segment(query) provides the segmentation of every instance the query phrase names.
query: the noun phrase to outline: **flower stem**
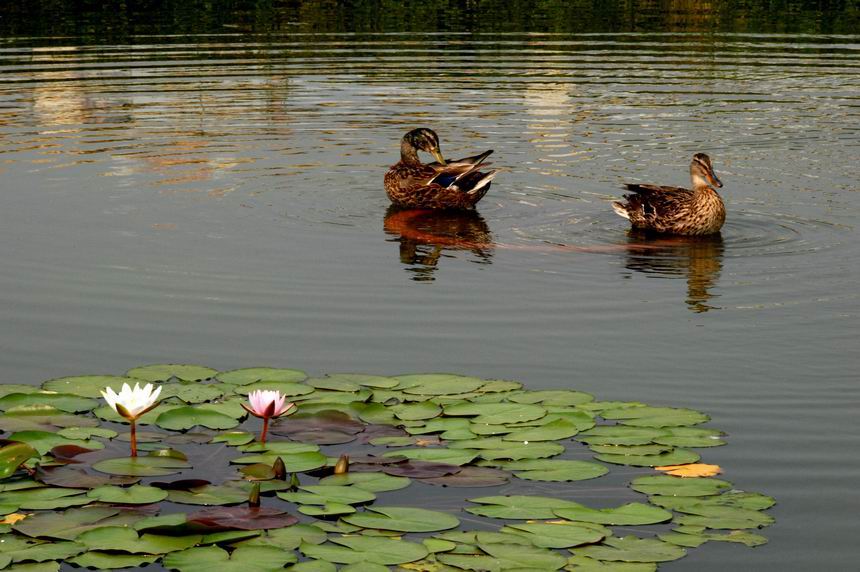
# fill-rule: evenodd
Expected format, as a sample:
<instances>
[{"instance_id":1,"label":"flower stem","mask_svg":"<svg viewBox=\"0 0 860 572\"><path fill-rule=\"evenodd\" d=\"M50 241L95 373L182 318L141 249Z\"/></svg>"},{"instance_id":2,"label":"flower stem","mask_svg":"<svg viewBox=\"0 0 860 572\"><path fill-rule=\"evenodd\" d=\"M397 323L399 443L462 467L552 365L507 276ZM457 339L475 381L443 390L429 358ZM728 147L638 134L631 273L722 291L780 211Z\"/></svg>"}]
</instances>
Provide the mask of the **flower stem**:
<instances>
[{"instance_id":1,"label":"flower stem","mask_svg":"<svg viewBox=\"0 0 860 572\"><path fill-rule=\"evenodd\" d=\"M137 445L136 424L136 420L131 420L130 423L131 428L130 433L131 457L138 457L137 450Z\"/></svg>"},{"instance_id":2,"label":"flower stem","mask_svg":"<svg viewBox=\"0 0 860 572\"><path fill-rule=\"evenodd\" d=\"M265 445L269 422L269 418L264 416L263 421L263 427L261 431L260 440L261 444Z\"/></svg>"}]
</instances>

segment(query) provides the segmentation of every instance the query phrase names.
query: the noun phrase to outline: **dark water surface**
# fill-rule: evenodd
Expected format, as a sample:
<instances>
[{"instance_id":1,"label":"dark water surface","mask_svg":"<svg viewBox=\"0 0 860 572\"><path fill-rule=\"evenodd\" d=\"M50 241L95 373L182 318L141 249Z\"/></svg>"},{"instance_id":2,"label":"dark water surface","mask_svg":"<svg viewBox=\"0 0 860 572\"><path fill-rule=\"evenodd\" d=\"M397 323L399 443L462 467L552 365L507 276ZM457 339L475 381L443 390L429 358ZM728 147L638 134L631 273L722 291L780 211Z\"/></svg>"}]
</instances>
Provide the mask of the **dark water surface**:
<instances>
[{"instance_id":1,"label":"dark water surface","mask_svg":"<svg viewBox=\"0 0 860 572\"><path fill-rule=\"evenodd\" d=\"M348 371L388 374L436 370L520 380L530 388L575 388L611 398L704 409L730 437L728 446L704 451L705 462L719 463L735 486L776 496L769 544L754 550L711 542L666 570L854 570L860 466L858 317L860 182L860 36L841 29L850 13L809 13L755 30L730 21L677 28L625 23L554 32L540 27L467 32L325 31L283 15L283 26L259 34L245 19L193 33L154 23L142 34L80 26L32 29L9 8L0 41L0 349L0 382L33 384L62 375L114 373L152 362L200 363L220 369L268 365L305 369L313 374ZM494 149L493 164L503 170L475 215L407 215L390 210L381 183L405 130L421 124L436 129L447 157ZM608 204L625 181L688 184L687 166L694 152L708 152L722 181L729 218L719 240L648 240L631 236Z\"/></svg>"}]
</instances>

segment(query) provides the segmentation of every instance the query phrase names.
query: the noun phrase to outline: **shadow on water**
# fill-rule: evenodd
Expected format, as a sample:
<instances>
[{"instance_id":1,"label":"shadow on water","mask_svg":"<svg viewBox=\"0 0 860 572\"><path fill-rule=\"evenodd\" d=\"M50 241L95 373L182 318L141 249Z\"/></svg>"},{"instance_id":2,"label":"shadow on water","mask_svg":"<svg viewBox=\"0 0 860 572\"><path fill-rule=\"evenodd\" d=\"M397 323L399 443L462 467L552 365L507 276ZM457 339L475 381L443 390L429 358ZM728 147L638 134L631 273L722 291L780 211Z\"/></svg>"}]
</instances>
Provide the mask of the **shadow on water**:
<instances>
[{"instance_id":1,"label":"shadow on water","mask_svg":"<svg viewBox=\"0 0 860 572\"><path fill-rule=\"evenodd\" d=\"M399 260L405 265L415 281L433 281L440 260L454 251L468 251L472 253L476 262L490 265L493 254L494 245L489 226L481 215L474 211L466 211L415 209L403 209L392 206L387 209L384 221L384 232L393 237L390 241L399 243Z\"/></svg>"},{"instance_id":2,"label":"shadow on water","mask_svg":"<svg viewBox=\"0 0 860 572\"><path fill-rule=\"evenodd\" d=\"M718 282L723 264L724 244L721 234L701 237L681 237L657 236L631 232L628 236L628 244L625 267L630 270L661 277L685 278L687 282L687 290L686 305L692 312L701 313L720 308L710 302L716 296L712 291Z\"/></svg>"}]
</instances>

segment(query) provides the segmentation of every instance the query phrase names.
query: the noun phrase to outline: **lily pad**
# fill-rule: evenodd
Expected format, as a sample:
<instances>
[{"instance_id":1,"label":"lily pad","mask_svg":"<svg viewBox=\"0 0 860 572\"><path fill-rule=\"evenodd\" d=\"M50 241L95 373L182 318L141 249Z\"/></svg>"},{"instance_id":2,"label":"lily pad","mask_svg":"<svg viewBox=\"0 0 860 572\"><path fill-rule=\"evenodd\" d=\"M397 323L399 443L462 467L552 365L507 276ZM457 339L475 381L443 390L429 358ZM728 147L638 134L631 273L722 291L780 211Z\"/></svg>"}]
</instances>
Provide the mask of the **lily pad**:
<instances>
[{"instance_id":1,"label":"lily pad","mask_svg":"<svg viewBox=\"0 0 860 572\"><path fill-rule=\"evenodd\" d=\"M389 475L382 473L358 473L350 472L348 473L331 475L320 480L320 485L330 485L341 486L354 485L371 492L384 492L402 489L410 485L410 479L403 477L398 477Z\"/></svg>"},{"instance_id":2,"label":"lily pad","mask_svg":"<svg viewBox=\"0 0 860 572\"><path fill-rule=\"evenodd\" d=\"M188 522L214 530L251 530L283 528L297 523L299 519L281 510L264 507L259 508L243 506L235 507L214 507L201 510L188 516Z\"/></svg>"},{"instance_id":3,"label":"lily pad","mask_svg":"<svg viewBox=\"0 0 860 572\"><path fill-rule=\"evenodd\" d=\"M636 491L651 495L691 497L701 497L719 494L731 488L731 483L723 480L708 478L686 478L663 475L639 477L631 482L631 488Z\"/></svg>"},{"instance_id":4,"label":"lily pad","mask_svg":"<svg viewBox=\"0 0 860 572\"><path fill-rule=\"evenodd\" d=\"M393 565L411 562L424 558L430 553L424 545L406 541L379 537L361 536L331 537L329 543L320 544L303 543L300 547L301 552L308 557L343 564L367 562L384 565Z\"/></svg>"},{"instance_id":5,"label":"lily pad","mask_svg":"<svg viewBox=\"0 0 860 572\"><path fill-rule=\"evenodd\" d=\"M248 500L248 491L236 486L214 485L201 485L203 486L192 487L186 490L174 490L166 491L169 501L174 503L198 505L227 505L243 503Z\"/></svg>"},{"instance_id":6,"label":"lily pad","mask_svg":"<svg viewBox=\"0 0 860 572\"><path fill-rule=\"evenodd\" d=\"M502 561L502 569L518 569L550 571L562 568L568 560L557 552L536 546L525 546L500 543L482 543L478 546L489 555Z\"/></svg>"},{"instance_id":7,"label":"lily pad","mask_svg":"<svg viewBox=\"0 0 860 572\"><path fill-rule=\"evenodd\" d=\"M539 523L512 524L502 528L500 532L509 532L524 535L536 546L546 548L568 548L585 544L590 544L598 542L604 538L611 535L611 530L601 526L583 525L577 523L561 522Z\"/></svg>"},{"instance_id":8,"label":"lily pad","mask_svg":"<svg viewBox=\"0 0 860 572\"><path fill-rule=\"evenodd\" d=\"M146 504L155 503L165 499L168 495L166 491L151 486L135 485L130 487L108 486L95 487L86 494L94 500L106 503L131 504Z\"/></svg>"},{"instance_id":9,"label":"lily pad","mask_svg":"<svg viewBox=\"0 0 860 572\"><path fill-rule=\"evenodd\" d=\"M168 536L145 533L140 535L135 530L126 527L109 526L94 529L81 533L75 541L86 546L89 550L117 551L135 554L163 554L186 549L198 543L203 538L199 535L177 536Z\"/></svg>"},{"instance_id":10,"label":"lily pad","mask_svg":"<svg viewBox=\"0 0 860 572\"><path fill-rule=\"evenodd\" d=\"M104 570L113 570L125 568L134 568L143 566L154 563L158 560L159 556L155 555L135 554L120 554L92 550L68 560L68 562L77 566L85 568L92 568Z\"/></svg>"},{"instance_id":11,"label":"lily pad","mask_svg":"<svg viewBox=\"0 0 860 572\"><path fill-rule=\"evenodd\" d=\"M279 498L292 502L303 504L323 505L331 503L336 503L350 505L371 502L376 499L376 495L372 492L360 488L356 486L318 485L298 487L303 492L277 493Z\"/></svg>"},{"instance_id":12,"label":"lily pad","mask_svg":"<svg viewBox=\"0 0 860 572\"><path fill-rule=\"evenodd\" d=\"M140 383L140 379L126 377L106 375L90 375L86 376L76 376L59 378L47 381L41 385L44 390L51 391L62 394L71 394L83 397L101 399L101 391L108 387L112 388L114 391L119 392L123 384L128 384L133 387L135 383Z\"/></svg>"},{"instance_id":13,"label":"lily pad","mask_svg":"<svg viewBox=\"0 0 860 572\"><path fill-rule=\"evenodd\" d=\"M690 409L646 406L644 407L628 407L608 410L600 413L603 418L611 420L617 420L623 424L632 426L656 428L690 426L708 421L709 417L697 411Z\"/></svg>"},{"instance_id":14,"label":"lily pad","mask_svg":"<svg viewBox=\"0 0 860 572\"><path fill-rule=\"evenodd\" d=\"M521 479L542 481L561 482L587 480L599 477L609 472L607 468L599 464L587 461L547 459L537 459L506 462L500 466L506 470L513 471L515 476Z\"/></svg>"},{"instance_id":15,"label":"lily pad","mask_svg":"<svg viewBox=\"0 0 860 572\"><path fill-rule=\"evenodd\" d=\"M538 441L553 441L567 439L577 434L579 430L575 424L563 419L557 420L537 427L520 429L507 434L502 439L508 441L533 442Z\"/></svg>"},{"instance_id":16,"label":"lily pad","mask_svg":"<svg viewBox=\"0 0 860 572\"><path fill-rule=\"evenodd\" d=\"M219 381L233 385L246 385L260 381L297 382L304 381L307 377L306 373L302 371L293 369L267 368L245 368L219 373L216 377Z\"/></svg>"},{"instance_id":17,"label":"lily pad","mask_svg":"<svg viewBox=\"0 0 860 572\"><path fill-rule=\"evenodd\" d=\"M176 378L184 381L196 381L205 380L214 377L219 371L207 367L196 365L170 364L155 364L131 369L126 374L127 376L140 379L151 382L160 382L167 381L172 378Z\"/></svg>"},{"instance_id":18,"label":"lily pad","mask_svg":"<svg viewBox=\"0 0 860 572\"><path fill-rule=\"evenodd\" d=\"M594 509L582 506L578 507L560 508L554 511L556 515L568 520L610 525L642 525L666 522L672 518L672 513L660 508L640 503L629 503L616 508Z\"/></svg>"},{"instance_id":19,"label":"lily pad","mask_svg":"<svg viewBox=\"0 0 860 572\"><path fill-rule=\"evenodd\" d=\"M442 463L416 460L381 466L377 470L381 470L388 475L413 478L419 479L424 478L434 478L457 473L462 470L460 466L447 463Z\"/></svg>"},{"instance_id":20,"label":"lily pad","mask_svg":"<svg viewBox=\"0 0 860 572\"><path fill-rule=\"evenodd\" d=\"M298 561L296 555L290 552L286 552L276 547L262 546L245 546L237 548L231 553L217 546L206 546L193 548L167 555L164 559L164 566L169 569L177 570L181 572L211 572L215 570L222 572L273 572L281 570L288 564Z\"/></svg>"},{"instance_id":21,"label":"lily pad","mask_svg":"<svg viewBox=\"0 0 860 572\"><path fill-rule=\"evenodd\" d=\"M519 495L510 495L508 496L491 496L469 499L469 502L477 503L483 506L469 507L465 509L468 513L492 518L513 519L550 519L556 517L555 510L566 508L577 508L583 506L577 503L556 498L539 496Z\"/></svg>"},{"instance_id":22,"label":"lily pad","mask_svg":"<svg viewBox=\"0 0 860 572\"><path fill-rule=\"evenodd\" d=\"M212 429L229 429L238 425L238 421L230 416L217 412L189 406L185 407L179 407L165 412L159 415L155 422L159 426L165 429L174 430L187 430L199 425L205 427Z\"/></svg>"},{"instance_id":23,"label":"lily pad","mask_svg":"<svg viewBox=\"0 0 860 572\"><path fill-rule=\"evenodd\" d=\"M595 458L604 462L623 465L653 467L657 466L676 465L680 465L697 462L701 457L695 452L684 449L676 449L670 452L653 455L597 454Z\"/></svg>"},{"instance_id":24,"label":"lily pad","mask_svg":"<svg viewBox=\"0 0 860 572\"><path fill-rule=\"evenodd\" d=\"M618 538L614 537L607 538L599 544L577 548L572 551L577 557L581 555L600 560L628 562L664 562L678 559L686 555L686 551L678 546L650 538L639 538L632 536Z\"/></svg>"},{"instance_id":25,"label":"lily pad","mask_svg":"<svg viewBox=\"0 0 860 572\"><path fill-rule=\"evenodd\" d=\"M250 464L259 463L272 465L279 456L283 462L288 472L302 472L311 471L325 466L328 462L328 458L321 453L313 451L289 454L277 454L267 453L259 455L248 455L231 460L231 463L240 464Z\"/></svg>"},{"instance_id":26,"label":"lily pad","mask_svg":"<svg viewBox=\"0 0 860 572\"><path fill-rule=\"evenodd\" d=\"M17 523L13 527L14 531L33 537L72 540L83 532L96 528L108 526L126 526L141 519L142 515L135 511L122 509L114 507L91 506L71 509L61 512L45 512L37 513Z\"/></svg>"},{"instance_id":27,"label":"lily pad","mask_svg":"<svg viewBox=\"0 0 860 572\"><path fill-rule=\"evenodd\" d=\"M388 507L374 506L363 512L357 513L343 518L344 522L365 528L396 531L401 532L432 532L450 529L459 525L459 520L451 514L424 509L408 507Z\"/></svg>"},{"instance_id":28,"label":"lily pad","mask_svg":"<svg viewBox=\"0 0 860 572\"><path fill-rule=\"evenodd\" d=\"M13 475L22 464L31 458L38 457L39 453L34 447L26 443L20 442L15 443L10 443L0 448L0 479L4 479Z\"/></svg>"},{"instance_id":29,"label":"lily pad","mask_svg":"<svg viewBox=\"0 0 860 572\"><path fill-rule=\"evenodd\" d=\"M451 487L477 487L500 486L508 483L510 479L509 473L501 470L484 467L465 466L457 473L440 477L421 479L421 482L442 486Z\"/></svg>"},{"instance_id":30,"label":"lily pad","mask_svg":"<svg viewBox=\"0 0 860 572\"><path fill-rule=\"evenodd\" d=\"M541 390L537 391L524 391L518 394L508 397L508 400L516 403L539 404L546 406L575 406L590 402L594 400L594 396L588 393L571 390Z\"/></svg>"},{"instance_id":31,"label":"lily pad","mask_svg":"<svg viewBox=\"0 0 860 572\"><path fill-rule=\"evenodd\" d=\"M72 394L61 394L50 392L29 392L27 393L16 393L8 394L0 398L0 410L8 410L20 407L25 407L35 405L48 405L65 412L72 413L85 412L91 410L98 405L98 401Z\"/></svg>"},{"instance_id":32,"label":"lily pad","mask_svg":"<svg viewBox=\"0 0 860 572\"><path fill-rule=\"evenodd\" d=\"M474 460L478 453L476 451L441 448L417 448L415 449L400 449L383 455L383 457L400 456L415 460L443 463L461 466L466 464Z\"/></svg>"},{"instance_id":33,"label":"lily pad","mask_svg":"<svg viewBox=\"0 0 860 572\"><path fill-rule=\"evenodd\" d=\"M15 506L19 509L32 510L47 510L88 504L92 500L85 495L87 491L83 489L41 487L29 489L12 491L0 493L0 505Z\"/></svg>"},{"instance_id":34,"label":"lily pad","mask_svg":"<svg viewBox=\"0 0 860 572\"><path fill-rule=\"evenodd\" d=\"M192 467L185 460L175 458L158 456L141 456L137 457L126 457L103 460L93 464L93 469L107 474L146 477L170 475Z\"/></svg>"},{"instance_id":35,"label":"lily pad","mask_svg":"<svg viewBox=\"0 0 860 572\"><path fill-rule=\"evenodd\" d=\"M482 424L504 424L538 419L546 415L546 411L542 406L528 404L506 403L461 403L444 407L444 414L451 416L474 416L473 423Z\"/></svg>"}]
</instances>

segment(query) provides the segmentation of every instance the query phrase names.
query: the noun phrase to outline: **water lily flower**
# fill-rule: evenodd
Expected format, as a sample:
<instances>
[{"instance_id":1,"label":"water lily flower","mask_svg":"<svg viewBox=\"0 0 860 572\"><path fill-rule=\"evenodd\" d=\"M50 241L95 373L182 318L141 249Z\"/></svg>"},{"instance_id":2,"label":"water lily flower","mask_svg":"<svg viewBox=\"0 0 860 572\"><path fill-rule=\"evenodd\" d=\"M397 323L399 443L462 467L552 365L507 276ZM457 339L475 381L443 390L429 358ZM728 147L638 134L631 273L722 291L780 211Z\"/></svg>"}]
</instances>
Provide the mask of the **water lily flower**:
<instances>
[{"instance_id":1,"label":"water lily flower","mask_svg":"<svg viewBox=\"0 0 860 572\"><path fill-rule=\"evenodd\" d=\"M265 444L270 419L279 417L292 409L296 404L286 402L286 395L282 395L278 390L257 390L251 392L248 396L250 407L243 403L242 407L251 414L259 418L263 418L263 427L261 433L260 440L261 444Z\"/></svg>"},{"instance_id":2,"label":"water lily flower","mask_svg":"<svg viewBox=\"0 0 860 572\"><path fill-rule=\"evenodd\" d=\"M154 389L152 384L146 384L142 389L137 382L133 389L128 383L124 383L118 395L111 387L106 387L101 393L108 405L129 422L131 427L130 438L132 458L137 456L136 425L137 419L158 405L158 397L162 389L160 386Z\"/></svg>"}]
</instances>

